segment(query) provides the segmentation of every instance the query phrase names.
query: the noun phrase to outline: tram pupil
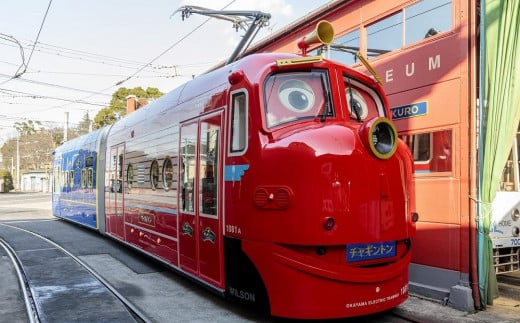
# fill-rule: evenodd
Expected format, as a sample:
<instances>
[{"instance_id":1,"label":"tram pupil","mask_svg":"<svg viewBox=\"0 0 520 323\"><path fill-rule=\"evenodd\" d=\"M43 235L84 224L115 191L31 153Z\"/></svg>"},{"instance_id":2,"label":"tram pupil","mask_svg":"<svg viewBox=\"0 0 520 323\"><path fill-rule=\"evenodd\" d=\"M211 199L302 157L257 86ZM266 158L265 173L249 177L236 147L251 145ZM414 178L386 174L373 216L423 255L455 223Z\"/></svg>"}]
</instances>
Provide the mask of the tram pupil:
<instances>
[{"instance_id":1,"label":"tram pupil","mask_svg":"<svg viewBox=\"0 0 520 323\"><path fill-rule=\"evenodd\" d=\"M306 109L309 103L307 97L302 93L298 91L292 91L289 95L289 101L291 105L295 108L300 109Z\"/></svg>"}]
</instances>

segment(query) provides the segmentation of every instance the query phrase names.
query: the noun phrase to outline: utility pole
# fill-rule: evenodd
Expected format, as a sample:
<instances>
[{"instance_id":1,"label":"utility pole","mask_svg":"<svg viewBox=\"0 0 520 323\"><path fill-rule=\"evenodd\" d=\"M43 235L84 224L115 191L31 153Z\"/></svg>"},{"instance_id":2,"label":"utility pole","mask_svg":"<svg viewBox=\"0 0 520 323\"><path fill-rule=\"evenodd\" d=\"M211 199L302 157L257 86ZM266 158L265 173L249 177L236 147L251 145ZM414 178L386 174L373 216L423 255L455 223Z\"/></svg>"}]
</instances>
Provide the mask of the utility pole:
<instances>
[{"instance_id":1,"label":"utility pole","mask_svg":"<svg viewBox=\"0 0 520 323\"><path fill-rule=\"evenodd\" d=\"M69 117L69 112L65 112L65 120L64 133L64 137L63 142L69 141L68 140L68 133Z\"/></svg>"},{"instance_id":2,"label":"utility pole","mask_svg":"<svg viewBox=\"0 0 520 323\"><path fill-rule=\"evenodd\" d=\"M20 134L17 130L17 134L16 157L16 189L20 190L20 163L19 144Z\"/></svg>"}]
</instances>

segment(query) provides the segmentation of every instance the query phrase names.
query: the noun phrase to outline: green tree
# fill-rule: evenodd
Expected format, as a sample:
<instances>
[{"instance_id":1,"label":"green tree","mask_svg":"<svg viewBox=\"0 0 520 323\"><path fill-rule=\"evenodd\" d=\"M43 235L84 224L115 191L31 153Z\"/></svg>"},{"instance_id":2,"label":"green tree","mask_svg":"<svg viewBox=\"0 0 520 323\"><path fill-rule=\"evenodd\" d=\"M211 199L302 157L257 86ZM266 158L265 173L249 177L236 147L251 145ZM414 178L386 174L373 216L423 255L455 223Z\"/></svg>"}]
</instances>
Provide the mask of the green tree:
<instances>
[{"instance_id":1,"label":"green tree","mask_svg":"<svg viewBox=\"0 0 520 323\"><path fill-rule=\"evenodd\" d=\"M13 182L12 174L7 170L0 169L0 178L4 179L4 192L9 192L9 191L14 189Z\"/></svg>"},{"instance_id":2,"label":"green tree","mask_svg":"<svg viewBox=\"0 0 520 323\"><path fill-rule=\"evenodd\" d=\"M119 120L126 115L126 97L130 95L134 95L138 97L138 98L155 99L163 95L157 88L148 87L145 91L142 87L138 87L131 89L121 87L112 95L112 99L109 106L100 110L94 119L94 128L97 129L114 123Z\"/></svg>"},{"instance_id":3,"label":"green tree","mask_svg":"<svg viewBox=\"0 0 520 323\"><path fill-rule=\"evenodd\" d=\"M14 127L20 135L28 135L33 134L39 131L43 130L42 123L39 121L27 120L29 121L16 122L14 123ZM39 129L35 128L39 125Z\"/></svg>"},{"instance_id":4,"label":"green tree","mask_svg":"<svg viewBox=\"0 0 520 323\"><path fill-rule=\"evenodd\" d=\"M90 129L91 125L91 124L93 121L90 117L88 112L86 112L75 130L79 133L82 134L88 133Z\"/></svg>"},{"instance_id":5,"label":"green tree","mask_svg":"<svg viewBox=\"0 0 520 323\"><path fill-rule=\"evenodd\" d=\"M7 140L0 149L4 161L16 163L19 158L20 166L20 173L31 170L44 170L52 167L52 153L57 146L63 143L63 129L59 128L47 129L43 128L35 132L29 131L24 131L17 137ZM77 130L73 132L77 136Z\"/></svg>"}]
</instances>

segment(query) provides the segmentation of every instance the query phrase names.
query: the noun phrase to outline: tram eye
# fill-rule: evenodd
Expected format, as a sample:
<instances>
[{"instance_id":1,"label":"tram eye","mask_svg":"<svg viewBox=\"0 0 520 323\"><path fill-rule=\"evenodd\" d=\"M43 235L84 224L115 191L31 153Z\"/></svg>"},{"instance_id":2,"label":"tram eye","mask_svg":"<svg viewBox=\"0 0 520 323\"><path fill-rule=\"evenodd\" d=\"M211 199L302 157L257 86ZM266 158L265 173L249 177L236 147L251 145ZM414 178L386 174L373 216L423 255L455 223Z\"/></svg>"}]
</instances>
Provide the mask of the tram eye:
<instances>
[{"instance_id":1,"label":"tram eye","mask_svg":"<svg viewBox=\"0 0 520 323\"><path fill-rule=\"evenodd\" d=\"M354 99L352 101L351 114L359 115L361 116L363 112L363 107L362 107L360 102Z\"/></svg>"},{"instance_id":2,"label":"tram eye","mask_svg":"<svg viewBox=\"0 0 520 323\"><path fill-rule=\"evenodd\" d=\"M356 119L359 117L361 120L365 119L368 115L368 110L367 103L363 96L359 92L357 89L351 88L346 88L346 94L350 115L351 118Z\"/></svg>"},{"instance_id":3,"label":"tram eye","mask_svg":"<svg viewBox=\"0 0 520 323\"><path fill-rule=\"evenodd\" d=\"M280 87L278 93L279 98L281 103L288 109L295 112L306 112L310 110L314 105L315 99L315 95L313 91L309 85L305 82L300 80L288 80L283 83Z\"/></svg>"}]
</instances>

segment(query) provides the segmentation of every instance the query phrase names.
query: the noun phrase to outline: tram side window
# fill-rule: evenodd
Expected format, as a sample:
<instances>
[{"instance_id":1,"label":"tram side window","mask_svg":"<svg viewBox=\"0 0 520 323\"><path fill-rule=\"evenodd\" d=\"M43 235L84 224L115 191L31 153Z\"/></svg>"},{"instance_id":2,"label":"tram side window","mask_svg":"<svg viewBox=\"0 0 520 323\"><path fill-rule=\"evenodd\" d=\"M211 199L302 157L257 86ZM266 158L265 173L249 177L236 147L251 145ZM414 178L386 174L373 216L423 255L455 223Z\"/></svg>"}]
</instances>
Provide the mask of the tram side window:
<instances>
[{"instance_id":1,"label":"tram side window","mask_svg":"<svg viewBox=\"0 0 520 323\"><path fill-rule=\"evenodd\" d=\"M134 173L133 166L130 162L127 167L127 173L126 171L127 179L127 186L129 190L133 187L134 179Z\"/></svg>"},{"instance_id":2,"label":"tram side window","mask_svg":"<svg viewBox=\"0 0 520 323\"><path fill-rule=\"evenodd\" d=\"M90 166L87 170L87 186L88 188L92 188L93 187L94 175L93 168L91 167Z\"/></svg>"},{"instance_id":3,"label":"tram side window","mask_svg":"<svg viewBox=\"0 0 520 323\"><path fill-rule=\"evenodd\" d=\"M219 139L220 127L219 123L221 119L219 119L201 122L200 151L199 165L200 179L200 186L199 207L203 213L211 215L217 215L218 179L217 175L218 169Z\"/></svg>"},{"instance_id":4,"label":"tram side window","mask_svg":"<svg viewBox=\"0 0 520 323\"><path fill-rule=\"evenodd\" d=\"M60 190L60 167L58 166L54 168L53 177L53 191L55 192L59 192Z\"/></svg>"},{"instance_id":5,"label":"tram side window","mask_svg":"<svg viewBox=\"0 0 520 323\"><path fill-rule=\"evenodd\" d=\"M409 147L413 155L414 159L415 173L448 172L452 171L452 157L453 153L452 140L452 130L441 130L443 131L438 131L401 136L401 138Z\"/></svg>"},{"instance_id":6,"label":"tram side window","mask_svg":"<svg viewBox=\"0 0 520 323\"><path fill-rule=\"evenodd\" d=\"M233 94L232 99L232 105L231 138L231 153L243 152L246 148L247 130L247 97L244 92L241 92Z\"/></svg>"},{"instance_id":7,"label":"tram side window","mask_svg":"<svg viewBox=\"0 0 520 323\"><path fill-rule=\"evenodd\" d=\"M164 162L163 165L162 175L163 179L163 184L166 191L172 189L174 185L174 181L177 176L175 172L171 158L167 157Z\"/></svg>"},{"instance_id":8,"label":"tram side window","mask_svg":"<svg viewBox=\"0 0 520 323\"><path fill-rule=\"evenodd\" d=\"M87 184L87 171L84 167L81 171L81 188L86 188Z\"/></svg>"},{"instance_id":9,"label":"tram side window","mask_svg":"<svg viewBox=\"0 0 520 323\"><path fill-rule=\"evenodd\" d=\"M196 165L195 157L196 155L196 144L197 124L191 124L181 128L180 152L181 152L180 168L181 174L180 173L181 199L181 209L186 212L194 212L195 208L194 201L194 193Z\"/></svg>"},{"instance_id":10,"label":"tram side window","mask_svg":"<svg viewBox=\"0 0 520 323\"><path fill-rule=\"evenodd\" d=\"M153 160L151 165L150 172L150 180L151 188L154 190L156 190L158 186L159 178L159 166L157 160Z\"/></svg>"},{"instance_id":11,"label":"tram side window","mask_svg":"<svg viewBox=\"0 0 520 323\"><path fill-rule=\"evenodd\" d=\"M90 156L85 158L85 167L92 167L94 164L94 157L92 156Z\"/></svg>"},{"instance_id":12,"label":"tram side window","mask_svg":"<svg viewBox=\"0 0 520 323\"><path fill-rule=\"evenodd\" d=\"M64 187L68 187L69 185L69 173L70 172L66 171L62 174L64 174L64 178L63 185Z\"/></svg>"}]
</instances>

